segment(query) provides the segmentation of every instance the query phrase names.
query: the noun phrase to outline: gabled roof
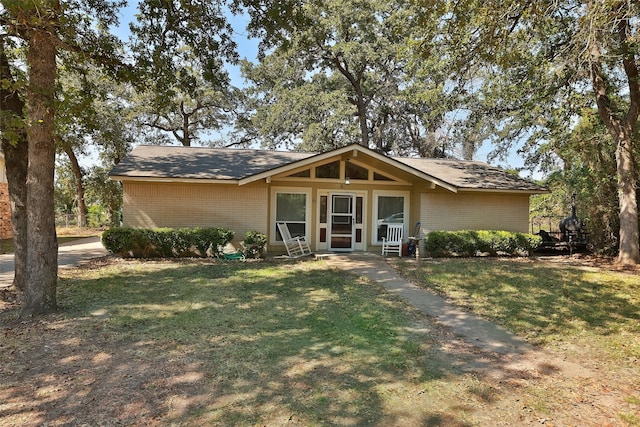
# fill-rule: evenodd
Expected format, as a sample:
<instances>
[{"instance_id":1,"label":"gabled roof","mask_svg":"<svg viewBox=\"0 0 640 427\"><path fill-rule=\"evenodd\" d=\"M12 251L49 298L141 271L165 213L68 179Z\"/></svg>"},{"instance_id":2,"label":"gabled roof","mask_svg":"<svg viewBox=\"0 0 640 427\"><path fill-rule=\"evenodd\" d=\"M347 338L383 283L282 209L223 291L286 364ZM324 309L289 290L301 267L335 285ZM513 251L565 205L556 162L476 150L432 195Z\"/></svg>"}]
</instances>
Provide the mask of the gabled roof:
<instances>
[{"instance_id":1,"label":"gabled roof","mask_svg":"<svg viewBox=\"0 0 640 427\"><path fill-rule=\"evenodd\" d=\"M501 169L481 162L438 159L388 157L362 146L356 144L323 153L307 153L242 149L230 149L174 146L138 146L118 165L114 167L110 173L112 179L121 180L201 181L233 183L243 185L339 156L361 153L372 158L454 192L462 190L477 191L501 191L535 193L548 192L544 188L534 183L508 173Z\"/></svg>"},{"instance_id":2,"label":"gabled roof","mask_svg":"<svg viewBox=\"0 0 640 427\"><path fill-rule=\"evenodd\" d=\"M154 178L171 179L238 180L254 175L310 157L315 154L309 153L285 152L274 151L239 149L217 149L201 147L166 146L142 145L134 148L130 154L111 170L110 176L114 178Z\"/></svg>"}]
</instances>

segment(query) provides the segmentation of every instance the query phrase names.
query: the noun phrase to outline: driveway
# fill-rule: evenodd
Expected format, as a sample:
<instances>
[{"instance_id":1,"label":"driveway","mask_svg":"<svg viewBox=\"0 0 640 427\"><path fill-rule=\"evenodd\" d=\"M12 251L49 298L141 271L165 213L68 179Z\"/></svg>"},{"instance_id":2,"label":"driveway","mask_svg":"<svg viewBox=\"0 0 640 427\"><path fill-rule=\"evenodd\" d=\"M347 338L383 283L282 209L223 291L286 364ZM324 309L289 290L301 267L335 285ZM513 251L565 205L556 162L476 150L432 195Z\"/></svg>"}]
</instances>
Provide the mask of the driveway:
<instances>
[{"instance_id":1,"label":"driveway","mask_svg":"<svg viewBox=\"0 0 640 427\"><path fill-rule=\"evenodd\" d=\"M107 251L102 245L99 236L95 236L61 244L58 251L58 264L59 268L65 268L77 266L92 259L108 255ZM0 287L6 287L12 285L14 270L14 254L7 254L5 255L0 255Z\"/></svg>"}]
</instances>

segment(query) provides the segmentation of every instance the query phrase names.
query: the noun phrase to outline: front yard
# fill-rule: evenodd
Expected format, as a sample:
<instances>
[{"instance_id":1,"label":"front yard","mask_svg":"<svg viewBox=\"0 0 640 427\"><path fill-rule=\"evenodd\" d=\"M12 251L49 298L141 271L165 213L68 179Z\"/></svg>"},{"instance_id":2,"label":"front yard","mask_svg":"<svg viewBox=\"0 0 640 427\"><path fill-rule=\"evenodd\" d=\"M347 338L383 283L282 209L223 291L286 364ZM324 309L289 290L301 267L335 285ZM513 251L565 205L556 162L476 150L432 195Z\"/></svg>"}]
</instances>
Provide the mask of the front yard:
<instances>
[{"instance_id":1,"label":"front yard","mask_svg":"<svg viewBox=\"0 0 640 427\"><path fill-rule=\"evenodd\" d=\"M498 367L502 362L496 355L481 354L451 333L370 282L328 268L323 261L225 263L211 260L138 262L108 259L80 269L61 269L59 287L60 312L32 321L16 322L14 309L0 310L0 425L173 425L266 426L297 425L457 426L542 424L547 425L640 425L639 349L640 288L638 276L613 272L598 277L572 267L553 269L534 263L484 261L409 263L398 265L405 274L506 325L536 343L561 352L603 375L594 378L564 378L540 372L486 374L478 362Z\"/></svg>"}]
</instances>

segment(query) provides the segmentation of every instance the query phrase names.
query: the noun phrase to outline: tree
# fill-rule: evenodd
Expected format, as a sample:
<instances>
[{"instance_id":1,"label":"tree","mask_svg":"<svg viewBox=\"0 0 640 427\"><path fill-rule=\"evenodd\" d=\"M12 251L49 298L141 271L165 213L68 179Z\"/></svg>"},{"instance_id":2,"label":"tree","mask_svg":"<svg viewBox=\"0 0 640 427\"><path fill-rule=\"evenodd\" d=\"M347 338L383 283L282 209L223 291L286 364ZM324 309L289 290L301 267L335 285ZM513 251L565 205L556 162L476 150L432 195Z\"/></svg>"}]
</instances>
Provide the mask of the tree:
<instances>
[{"instance_id":1,"label":"tree","mask_svg":"<svg viewBox=\"0 0 640 427\"><path fill-rule=\"evenodd\" d=\"M616 180L612 172L616 167L615 153L616 147L596 109L584 110L578 124L573 128L570 136L562 141L555 144L555 151L563 160L564 167L561 174L561 181L566 189L565 199L569 200L570 194L576 194L579 216L585 221L590 232L592 243L604 253L612 254L617 251L619 240L619 217L617 213L619 204Z\"/></svg>"},{"instance_id":2,"label":"tree","mask_svg":"<svg viewBox=\"0 0 640 427\"><path fill-rule=\"evenodd\" d=\"M76 180L68 159L66 156L58 156L56 163L56 170L54 188L54 198L55 204L54 208L57 214L62 214L66 217L75 213L77 216L77 209L78 205Z\"/></svg>"},{"instance_id":3,"label":"tree","mask_svg":"<svg viewBox=\"0 0 640 427\"><path fill-rule=\"evenodd\" d=\"M137 58L138 86L138 99L136 103L142 107L137 113L143 125L160 132L151 135L163 137L170 135L187 147L204 132L225 126L229 120L227 116L232 109L228 75L224 68L225 61L235 62L237 57L231 29L224 15L226 11L223 2L166 2L142 1L138 21L129 25L135 38L131 47Z\"/></svg>"},{"instance_id":4,"label":"tree","mask_svg":"<svg viewBox=\"0 0 640 427\"><path fill-rule=\"evenodd\" d=\"M78 159L78 155L85 154L90 142L90 137L94 130L102 124L96 119L94 104L102 95L95 90L94 77L98 72L77 65L71 68L61 67L57 83L56 106L56 134L55 138L57 149L67 156L69 169L72 173L75 205L78 227L87 227L87 210L85 201L84 178L85 173Z\"/></svg>"},{"instance_id":5,"label":"tree","mask_svg":"<svg viewBox=\"0 0 640 427\"><path fill-rule=\"evenodd\" d=\"M55 0L34 0L29 2L2 0L0 12L0 38L13 40L27 49L26 62L29 80L24 93L26 108L24 128L28 144L26 185L26 275L23 289L21 315L36 315L56 308L57 248L55 228L53 180L54 175L55 146L54 141L55 95L58 58L70 67L91 62L114 79L123 80L138 76L138 84L151 76L158 76L153 81L160 90L185 83L184 75L173 72L181 59L179 46L190 46L205 70L205 76L211 81L224 74L221 70L221 56L232 52L233 44L223 30L227 28L226 21L217 3L205 2L157 2L150 0L140 2L140 21L133 31L139 38L133 53L138 67L128 66L118 40L106 30L117 23L117 10L126 2L102 0L72 0L62 3ZM10 64L10 68L19 68L19 64ZM7 107L4 103L0 107L3 113Z\"/></svg>"},{"instance_id":6,"label":"tree","mask_svg":"<svg viewBox=\"0 0 640 427\"><path fill-rule=\"evenodd\" d=\"M111 168L107 168L100 166L94 166L89 172L87 182L87 191L92 201L97 204L106 211L110 225L119 227L121 218L122 200L123 193L122 189L122 185L118 182L110 180L108 175Z\"/></svg>"},{"instance_id":7,"label":"tree","mask_svg":"<svg viewBox=\"0 0 640 427\"><path fill-rule=\"evenodd\" d=\"M7 37L1 37L0 42L0 115L1 145L5 158L6 170L11 207L11 218L15 258L13 286L22 292L25 288L27 269L26 259L27 251L27 220L26 187L28 152L28 140L24 123L25 105L19 91L21 85L13 75L5 48L7 41Z\"/></svg>"},{"instance_id":8,"label":"tree","mask_svg":"<svg viewBox=\"0 0 640 427\"><path fill-rule=\"evenodd\" d=\"M406 48L410 28L404 24L411 11L410 3L400 0L389 2L370 0L355 3L335 0L322 2L300 2L286 7L269 2L261 9L249 8L254 27L265 30L263 44L272 50L258 65L244 64L243 72L252 82L256 113L252 124L266 140L279 142L304 150L322 150L356 142L389 154L416 154L432 156L443 151L436 140L437 131L443 122L447 96L438 61L417 61L411 64L411 57ZM279 10L284 14L259 13L267 8Z\"/></svg>"},{"instance_id":9,"label":"tree","mask_svg":"<svg viewBox=\"0 0 640 427\"><path fill-rule=\"evenodd\" d=\"M634 138L640 105L640 87L638 83L638 55L637 32L639 5L634 2L615 1L555 2L514 1L507 4L496 1L468 1L434 3L422 1L422 23L438 22L439 31L423 43L423 55L429 55L437 49L443 50L452 70L450 80L466 92L468 113L466 126L492 139L502 153L515 144L521 145L521 152L534 153L533 160L540 160L538 149L542 146L549 154L548 143L557 142L585 108L595 107L615 145L616 168L611 173L616 175L619 206L620 240L618 262L622 264L637 264L640 260L637 203L635 189L637 180L634 155L637 151Z\"/></svg>"},{"instance_id":10,"label":"tree","mask_svg":"<svg viewBox=\"0 0 640 427\"><path fill-rule=\"evenodd\" d=\"M264 58L258 66L246 61L242 63L243 75L254 84L247 90L252 102L251 108L255 111L245 126L245 132L248 130L262 140L264 146L274 149L282 146L304 151L326 151L342 145L361 142L358 124L353 119L355 113L351 104L347 102L348 92L340 80L320 73L310 77L294 56L286 52L277 52Z\"/></svg>"},{"instance_id":11,"label":"tree","mask_svg":"<svg viewBox=\"0 0 640 427\"><path fill-rule=\"evenodd\" d=\"M190 72L193 79L192 86L184 89L174 88L166 93L157 93L152 88L135 95L132 103L136 106L134 114L141 125L153 131L147 135L146 139L155 143L163 142L171 137L184 146L190 146L208 132L220 129L231 124L232 120L231 113L234 109L234 96L227 80L218 88L203 78L202 72L186 66L186 72Z\"/></svg>"},{"instance_id":12,"label":"tree","mask_svg":"<svg viewBox=\"0 0 640 427\"><path fill-rule=\"evenodd\" d=\"M114 22L115 17L111 2L92 1L84 2L67 2L64 6L56 1L42 0L27 2L1 1L0 24L3 39L10 39L26 50L26 64L28 71L28 80L24 92L26 108L23 130L27 139L27 164L25 188L26 230L26 249L23 260L20 252L16 252L16 264L26 263L26 272L21 297L22 306L21 315L34 315L54 309L56 305L57 257L53 195L55 146L54 141L55 91L57 68L56 60L61 46L76 53L81 52L81 46L96 45L96 41L102 41L101 48L112 47L113 37L94 37L99 30ZM19 159L7 160L7 168L13 168L12 162ZM88 9L96 19L89 19Z\"/></svg>"},{"instance_id":13,"label":"tree","mask_svg":"<svg viewBox=\"0 0 640 427\"><path fill-rule=\"evenodd\" d=\"M17 266L25 264L24 282L17 287L23 291L23 314L45 311L55 306L55 284L57 269L57 247L53 217L53 157L55 153L53 142L53 98L55 79L55 59L57 44L54 35L58 20L59 6L53 2L2 2L0 13L2 28L3 51L5 40L14 37L21 40L27 48L26 63L28 67L28 84L26 88L26 112L19 113L17 106L12 107L13 118L24 117L23 126L18 132L26 135L26 154L27 162L24 198L26 213L26 251L16 253L16 257L25 256L16 262ZM20 168L25 159L6 157L8 170ZM5 80L3 86L14 83L11 73L5 71L2 76ZM2 103L3 117L8 105ZM19 139L13 142L24 146ZM13 92L17 94L18 90L14 85ZM15 272L20 275L20 266Z\"/></svg>"}]
</instances>

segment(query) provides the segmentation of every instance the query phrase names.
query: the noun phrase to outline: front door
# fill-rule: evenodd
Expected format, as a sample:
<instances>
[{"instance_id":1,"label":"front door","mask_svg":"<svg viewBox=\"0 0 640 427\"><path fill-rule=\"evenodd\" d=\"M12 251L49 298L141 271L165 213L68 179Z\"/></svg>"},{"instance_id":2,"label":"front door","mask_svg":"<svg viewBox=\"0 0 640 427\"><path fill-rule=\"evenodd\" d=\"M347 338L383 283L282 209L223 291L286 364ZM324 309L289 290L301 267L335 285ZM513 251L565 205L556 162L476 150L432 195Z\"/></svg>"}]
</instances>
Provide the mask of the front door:
<instances>
[{"instance_id":1,"label":"front door","mask_svg":"<svg viewBox=\"0 0 640 427\"><path fill-rule=\"evenodd\" d=\"M354 194L339 193L341 194L330 194L330 217L328 222L329 248L330 251L353 251L355 243L355 204L356 198Z\"/></svg>"}]
</instances>

